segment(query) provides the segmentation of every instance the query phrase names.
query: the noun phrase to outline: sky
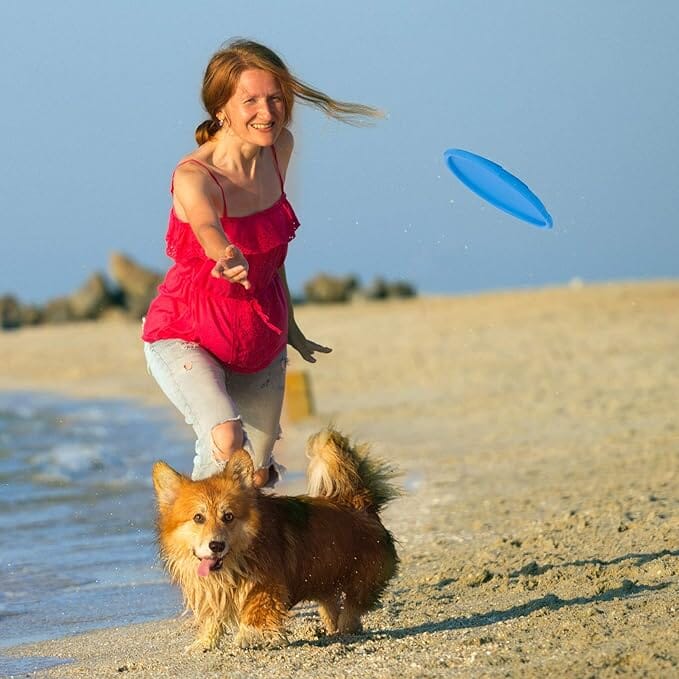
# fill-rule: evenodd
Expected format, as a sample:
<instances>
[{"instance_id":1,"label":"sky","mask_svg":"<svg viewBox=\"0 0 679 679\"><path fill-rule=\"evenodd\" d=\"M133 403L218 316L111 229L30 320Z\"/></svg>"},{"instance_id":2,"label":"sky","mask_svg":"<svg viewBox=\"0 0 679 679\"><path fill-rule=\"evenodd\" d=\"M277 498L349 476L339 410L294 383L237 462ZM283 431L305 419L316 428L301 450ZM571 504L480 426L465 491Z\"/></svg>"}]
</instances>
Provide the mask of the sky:
<instances>
[{"instance_id":1,"label":"sky","mask_svg":"<svg viewBox=\"0 0 679 679\"><path fill-rule=\"evenodd\" d=\"M460 293L611 280L679 277L679 224L674 205L679 193L679 3L674 0L418 0L347 0L341 3L294 0L250 3L204 0L118 0L104 4L82 0L4 0L0 3L1 203L0 294L11 293L26 302L42 302L74 291L95 271L106 272L111 251L123 251L143 265L161 271L170 264L164 253L171 173L176 162L194 147L193 130L205 117L198 95L206 63L223 42L237 35L263 42L278 52L297 76L335 98L375 105L388 116L367 129L330 121L314 108L296 107L292 129L297 143L285 189L303 225L289 251L286 270L293 293L315 274L356 275L367 285L376 277L412 282L421 293ZM462 148L493 159L530 186L554 217L554 229L539 229L497 210L466 189L445 167L442 155L447 148Z\"/></svg>"}]
</instances>

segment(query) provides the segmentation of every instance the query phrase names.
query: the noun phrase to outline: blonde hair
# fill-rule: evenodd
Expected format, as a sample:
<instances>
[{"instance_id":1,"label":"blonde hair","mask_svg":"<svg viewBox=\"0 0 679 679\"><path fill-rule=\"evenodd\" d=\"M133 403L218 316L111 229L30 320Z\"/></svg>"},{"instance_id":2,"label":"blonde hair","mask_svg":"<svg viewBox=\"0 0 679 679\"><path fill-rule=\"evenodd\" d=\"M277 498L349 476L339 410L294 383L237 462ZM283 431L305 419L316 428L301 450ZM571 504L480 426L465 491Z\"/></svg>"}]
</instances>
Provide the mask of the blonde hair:
<instances>
[{"instance_id":1,"label":"blonde hair","mask_svg":"<svg viewBox=\"0 0 679 679\"><path fill-rule=\"evenodd\" d=\"M285 108L284 127L290 123L295 98L321 110L327 115L340 121L355 125L366 124L370 118L383 117L383 113L377 109L366 105L335 100L318 90L304 83L291 74L284 62L275 52L265 46L251 40L237 39L232 41L213 55L206 68L201 94L203 106L211 118L198 125L195 134L196 142L201 145L210 140L221 127L216 114L234 94L241 74L247 69L257 69L269 72L277 79L280 86Z\"/></svg>"}]
</instances>

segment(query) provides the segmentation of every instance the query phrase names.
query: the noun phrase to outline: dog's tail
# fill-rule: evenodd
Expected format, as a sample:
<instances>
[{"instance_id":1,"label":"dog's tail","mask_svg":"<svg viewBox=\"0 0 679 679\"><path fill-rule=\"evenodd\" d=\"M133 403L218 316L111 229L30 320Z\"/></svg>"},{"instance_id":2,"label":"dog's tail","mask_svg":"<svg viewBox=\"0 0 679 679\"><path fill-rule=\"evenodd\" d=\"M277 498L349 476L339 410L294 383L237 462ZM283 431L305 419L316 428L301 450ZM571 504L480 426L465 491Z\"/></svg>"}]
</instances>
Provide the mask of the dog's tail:
<instances>
[{"instance_id":1,"label":"dog's tail","mask_svg":"<svg viewBox=\"0 0 679 679\"><path fill-rule=\"evenodd\" d=\"M310 460L308 470L308 492L310 496L325 497L360 510L378 512L390 501L401 494L400 490L393 482L396 472L392 465L368 455L368 445L352 445L348 438L332 427L328 427L309 438L306 449L307 456Z\"/></svg>"}]
</instances>

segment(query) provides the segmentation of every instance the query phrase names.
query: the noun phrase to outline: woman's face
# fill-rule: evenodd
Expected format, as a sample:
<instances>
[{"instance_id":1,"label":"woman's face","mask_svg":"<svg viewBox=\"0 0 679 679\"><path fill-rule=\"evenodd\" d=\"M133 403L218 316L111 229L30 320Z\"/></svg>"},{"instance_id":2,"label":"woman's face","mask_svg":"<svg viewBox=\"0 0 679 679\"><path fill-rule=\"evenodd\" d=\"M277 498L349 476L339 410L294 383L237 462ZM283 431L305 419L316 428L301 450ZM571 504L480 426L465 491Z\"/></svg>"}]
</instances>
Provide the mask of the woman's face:
<instances>
[{"instance_id":1,"label":"woman's face","mask_svg":"<svg viewBox=\"0 0 679 679\"><path fill-rule=\"evenodd\" d=\"M225 118L224 125L228 127L228 131L240 137L243 141L260 146L270 146L275 142L282 128L285 117L285 106L279 82L270 72L257 69L248 69L241 74L235 91L221 111L221 117Z\"/></svg>"}]
</instances>

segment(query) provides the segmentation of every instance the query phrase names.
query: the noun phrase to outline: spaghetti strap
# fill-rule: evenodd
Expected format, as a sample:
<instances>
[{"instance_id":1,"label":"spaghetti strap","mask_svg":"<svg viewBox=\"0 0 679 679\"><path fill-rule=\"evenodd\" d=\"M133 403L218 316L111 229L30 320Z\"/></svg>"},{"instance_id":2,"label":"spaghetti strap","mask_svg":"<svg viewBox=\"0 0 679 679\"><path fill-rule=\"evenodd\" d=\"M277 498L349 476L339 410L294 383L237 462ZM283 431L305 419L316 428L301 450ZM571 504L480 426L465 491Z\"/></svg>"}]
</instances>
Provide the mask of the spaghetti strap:
<instances>
[{"instance_id":1,"label":"spaghetti strap","mask_svg":"<svg viewBox=\"0 0 679 679\"><path fill-rule=\"evenodd\" d=\"M284 183L282 175L279 166L276 152L274 144L271 148L273 155L274 164L280 183L281 188L281 192L284 193Z\"/></svg>"},{"instance_id":2,"label":"spaghetti strap","mask_svg":"<svg viewBox=\"0 0 679 679\"><path fill-rule=\"evenodd\" d=\"M176 167L173 173L171 183L171 192L174 192L174 174L177 168L186 163L195 163L204 168L220 189L223 201L223 216L225 217L227 213L226 201L224 189L215 175L206 164L196 159L190 158L179 163Z\"/></svg>"}]
</instances>

